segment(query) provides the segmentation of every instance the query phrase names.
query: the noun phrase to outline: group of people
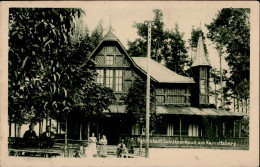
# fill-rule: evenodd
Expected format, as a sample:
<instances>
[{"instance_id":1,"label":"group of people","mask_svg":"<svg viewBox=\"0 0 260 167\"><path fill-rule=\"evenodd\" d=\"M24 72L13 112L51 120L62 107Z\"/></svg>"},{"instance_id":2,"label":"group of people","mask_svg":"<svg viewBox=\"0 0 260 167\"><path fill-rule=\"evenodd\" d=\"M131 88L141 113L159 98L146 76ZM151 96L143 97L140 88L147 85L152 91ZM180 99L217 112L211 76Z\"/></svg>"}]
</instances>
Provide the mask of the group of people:
<instances>
[{"instance_id":1,"label":"group of people","mask_svg":"<svg viewBox=\"0 0 260 167\"><path fill-rule=\"evenodd\" d=\"M34 125L29 125L29 130L27 130L24 134L23 138L28 139L36 139L38 138L35 131L34 130ZM40 135L40 139L45 139L54 138L54 135L52 131L51 133L50 126L46 126L46 132L45 132Z\"/></svg>"},{"instance_id":2,"label":"group of people","mask_svg":"<svg viewBox=\"0 0 260 167\"><path fill-rule=\"evenodd\" d=\"M92 135L87 142L82 143L76 153L76 157L83 157L92 158L97 156L98 155L97 146L97 139L94 134L93 132ZM126 146L123 139L121 139L120 138L119 143L117 146L117 151L116 153L117 157L121 157L122 154L131 153L132 148L131 147L131 146L126 147ZM99 156L102 157L107 157L107 143L108 143L105 135L102 135L102 137L99 141L100 148L99 152ZM53 143L52 142L54 137L53 131L52 133L49 126L46 127L46 132L42 133L39 138L48 142L48 145ZM28 130L24 133L24 138L29 139L38 139L38 138L34 130L34 126L32 125L30 125Z\"/></svg>"},{"instance_id":3,"label":"group of people","mask_svg":"<svg viewBox=\"0 0 260 167\"><path fill-rule=\"evenodd\" d=\"M92 135L89 139L89 141L82 144L81 145L79 148L78 152L76 153L76 157L80 157L81 159L82 157L91 158L96 157L98 155L97 150L97 139L94 134L93 132ZM99 156L104 157L108 156L107 155L107 149L106 144L107 146L107 140L105 135L104 134L99 142L100 146Z\"/></svg>"}]
</instances>

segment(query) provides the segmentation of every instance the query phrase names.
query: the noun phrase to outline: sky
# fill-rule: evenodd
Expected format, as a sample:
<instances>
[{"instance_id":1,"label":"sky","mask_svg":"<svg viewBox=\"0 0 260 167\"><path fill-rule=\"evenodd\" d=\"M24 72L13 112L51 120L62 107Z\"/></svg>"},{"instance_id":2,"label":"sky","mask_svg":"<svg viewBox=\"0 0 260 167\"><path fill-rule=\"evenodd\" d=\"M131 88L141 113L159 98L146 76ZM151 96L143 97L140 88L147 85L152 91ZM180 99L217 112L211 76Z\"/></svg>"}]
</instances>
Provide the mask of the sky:
<instances>
[{"instance_id":1,"label":"sky","mask_svg":"<svg viewBox=\"0 0 260 167\"><path fill-rule=\"evenodd\" d=\"M196 28L202 27L201 28L205 35L208 31L204 24L210 24L217 14L221 7L213 5L209 5L201 3L197 4L193 2L194 3L174 3L167 1L169 2L122 2L118 3L104 2L89 2L88 5L82 7L86 14L83 20L88 27L91 33L101 20L104 29L105 29L104 33L108 33L110 22L113 28L113 32L121 42L126 49L128 48L127 41L133 41L138 37L136 28L133 28L134 22L141 23L147 20L152 20L154 16L152 9L160 9L163 13L163 21L165 24L165 29L174 29L176 23L178 24L180 32L185 33L183 38L186 42L186 46L188 46L188 40L191 36L192 25ZM206 39L206 44L208 49L209 55L209 59L213 67L219 68L219 61L218 54L215 48L213 43L208 39ZM226 70L228 67L225 61L223 60L223 66ZM189 55L191 53L189 50Z\"/></svg>"}]
</instances>

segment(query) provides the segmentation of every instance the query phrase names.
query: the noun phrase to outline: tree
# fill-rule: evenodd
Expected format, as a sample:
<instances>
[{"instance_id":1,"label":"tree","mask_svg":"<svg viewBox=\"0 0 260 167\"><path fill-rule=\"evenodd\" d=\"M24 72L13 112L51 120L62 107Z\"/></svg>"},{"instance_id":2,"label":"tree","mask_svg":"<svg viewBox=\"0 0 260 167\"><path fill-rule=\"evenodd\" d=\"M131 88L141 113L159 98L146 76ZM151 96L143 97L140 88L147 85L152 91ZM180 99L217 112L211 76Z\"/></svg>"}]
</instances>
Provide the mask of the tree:
<instances>
[{"instance_id":1,"label":"tree","mask_svg":"<svg viewBox=\"0 0 260 167\"><path fill-rule=\"evenodd\" d=\"M102 25L102 21L99 21L98 25L97 26L93 31L91 34L91 42L93 43L94 47L94 48L98 46L98 45L101 41L103 39L103 35L104 29Z\"/></svg>"},{"instance_id":2,"label":"tree","mask_svg":"<svg viewBox=\"0 0 260 167\"><path fill-rule=\"evenodd\" d=\"M9 16L9 95L9 107L9 115L12 120L12 114L15 113L15 117L23 115L30 120L28 116L31 109L38 112L43 111L42 113L37 113L34 115L46 115L48 112L46 106L47 103L54 104L53 94L57 93L66 98L67 96L67 91L64 86L59 85L56 81L62 78L68 78L65 76L61 76L60 72L62 67L60 64L58 59L63 58L62 51L66 48L70 41L69 38L69 33L73 27L73 19L80 16L83 12L79 9L66 9L50 8L46 9L40 8L11 8ZM37 99L42 99L42 103L36 103ZM23 110L25 110L27 114L19 114ZM69 106L65 103L64 103L63 109ZM21 103L23 101L30 102L28 103ZM21 117L15 120L22 120ZM16 105L20 103L20 108ZM22 123L26 123L29 121L21 122Z\"/></svg>"},{"instance_id":3,"label":"tree","mask_svg":"<svg viewBox=\"0 0 260 167\"><path fill-rule=\"evenodd\" d=\"M221 46L224 51L228 54L225 58L227 62L230 69L230 75L229 79L231 84L229 84L230 88L238 101L240 100L242 104L244 100L246 103L248 99L247 93L240 92L241 84L246 85L243 87L249 91L249 83L249 74L250 66L249 68L250 45L250 26L249 19L250 9L244 8L227 8L220 10L216 17L210 24L205 26L208 28L209 32L206 36L209 38L215 43ZM239 102L237 103L239 107Z\"/></svg>"},{"instance_id":4,"label":"tree","mask_svg":"<svg viewBox=\"0 0 260 167\"><path fill-rule=\"evenodd\" d=\"M139 78L136 78L136 79L132 85L129 89L126 96L124 100L126 104L126 113L130 115L134 120L136 122L140 125L139 127L141 128L141 123L142 124L145 124L146 108L146 83L143 79ZM153 85L151 83L150 98L150 120L151 130L155 129L156 125L160 120L160 116L156 114L156 98L155 89ZM141 129L140 130L141 133Z\"/></svg>"},{"instance_id":5,"label":"tree","mask_svg":"<svg viewBox=\"0 0 260 167\"><path fill-rule=\"evenodd\" d=\"M184 35L185 34L180 32L177 24L175 24L175 29L170 31L170 30L165 31L165 39L163 42L162 52L166 63L166 67L177 73L182 75L186 75L186 73L184 70L184 68L188 62L187 58L188 58L187 52L187 48L185 46L185 41L182 39Z\"/></svg>"},{"instance_id":6,"label":"tree","mask_svg":"<svg viewBox=\"0 0 260 167\"><path fill-rule=\"evenodd\" d=\"M202 28L199 28L195 29L193 25L191 33L191 38L189 39L188 40L192 54L191 57L191 61L189 66L191 66L194 60L193 53L196 53L196 50L198 42L199 37L202 36L202 40L205 53L206 59L208 56L208 52L207 47L205 43L205 37L204 32L200 29Z\"/></svg>"},{"instance_id":7,"label":"tree","mask_svg":"<svg viewBox=\"0 0 260 167\"><path fill-rule=\"evenodd\" d=\"M164 26L163 19L163 15L162 11L158 9L154 9L153 11L154 15L153 23L151 29L151 37L152 35L151 46L152 50L151 51L151 58L159 62L162 60L162 54L161 56L160 51L162 44L163 39L164 41L164 29L163 31ZM148 26L144 23L136 23L135 21L134 26L137 30L137 34L141 37L132 42L128 41L128 47L129 45L128 53L132 56L142 56L146 55L147 49L147 40Z\"/></svg>"},{"instance_id":8,"label":"tree","mask_svg":"<svg viewBox=\"0 0 260 167\"><path fill-rule=\"evenodd\" d=\"M219 72L218 72L216 68L212 68L210 71L210 76L212 79L214 86L214 91L210 91L211 94L214 95L215 101L215 106L217 109L218 105L218 101L219 89L218 91L217 86L220 82Z\"/></svg>"},{"instance_id":9,"label":"tree","mask_svg":"<svg viewBox=\"0 0 260 167\"><path fill-rule=\"evenodd\" d=\"M184 33L180 32L177 23L174 30L164 30L163 14L161 10L157 9L153 9L154 16L151 33L151 58L158 62L165 61L165 65L170 69L175 72L183 75L186 75L184 68L188 61L187 49L185 46L185 42L183 39ZM129 45L128 53L132 56L145 56L147 52L147 34L148 28L145 23L134 23L134 26L137 30L137 34L141 37L136 39L136 40L132 42L128 41L128 47Z\"/></svg>"}]
</instances>

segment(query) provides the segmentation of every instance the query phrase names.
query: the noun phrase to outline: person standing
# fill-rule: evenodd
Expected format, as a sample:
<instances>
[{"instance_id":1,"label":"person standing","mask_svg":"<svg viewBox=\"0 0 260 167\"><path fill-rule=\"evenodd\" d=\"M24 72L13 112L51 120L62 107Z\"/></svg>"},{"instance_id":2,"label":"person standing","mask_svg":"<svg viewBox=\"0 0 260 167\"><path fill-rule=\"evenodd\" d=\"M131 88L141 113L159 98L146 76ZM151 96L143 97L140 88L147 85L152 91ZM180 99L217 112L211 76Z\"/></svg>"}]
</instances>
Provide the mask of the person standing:
<instances>
[{"instance_id":1,"label":"person standing","mask_svg":"<svg viewBox=\"0 0 260 167\"><path fill-rule=\"evenodd\" d=\"M100 156L102 157L106 157L107 155L107 149L106 144L107 146L107 140L105 135L103 135L101 140L100 141L101 146L100 149Z\"/></svg>"},{"instance_id":2,"label":"person standing","mask_svg":"<svg viewBox=\"0 0 260 167\"><path fill-rule=\"evenodd\" d=\"M94 158L97 154L96 144L97 142L97 138L96 138L94 133L92 133L92 135L89 140L89 146L92 152L92 156L93 154Z\"/></svg>"}]
</instances>

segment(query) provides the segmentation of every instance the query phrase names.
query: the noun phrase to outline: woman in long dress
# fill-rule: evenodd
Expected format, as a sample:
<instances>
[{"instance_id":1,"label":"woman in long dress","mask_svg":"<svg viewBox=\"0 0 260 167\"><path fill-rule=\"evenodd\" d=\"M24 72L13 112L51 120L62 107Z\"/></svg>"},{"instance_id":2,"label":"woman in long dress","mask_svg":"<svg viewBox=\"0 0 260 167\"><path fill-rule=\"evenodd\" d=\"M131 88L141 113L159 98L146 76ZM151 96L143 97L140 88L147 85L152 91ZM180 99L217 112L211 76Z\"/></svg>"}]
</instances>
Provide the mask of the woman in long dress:
<instances>
[{"instance_id":1,"label":"woman in long dress","mask_svg":"<svg viewBox=\"0 0 260 167\"><path fill-rule=\"evenodd\" d=\"M101 140L100 141L101 146L100 149L100 156L102 157L106 157L107 155L107 149L106 144L107 146L107 140L105 135L103 135Z\"/></svg>"},{"instance_id":2,"label":"woman in long dress","mask_svg":"<svg viewBox=\"0 0 260 167\"><path fill-rule=\"evenodd\" d=\"M97 150L96 147L97 139L94 134L95 133L92 133L92 137L90 137L89 142L89 148L91 149L93 157L94 156L98 155L97 154Z\"/></svg>"}]
</instances>

